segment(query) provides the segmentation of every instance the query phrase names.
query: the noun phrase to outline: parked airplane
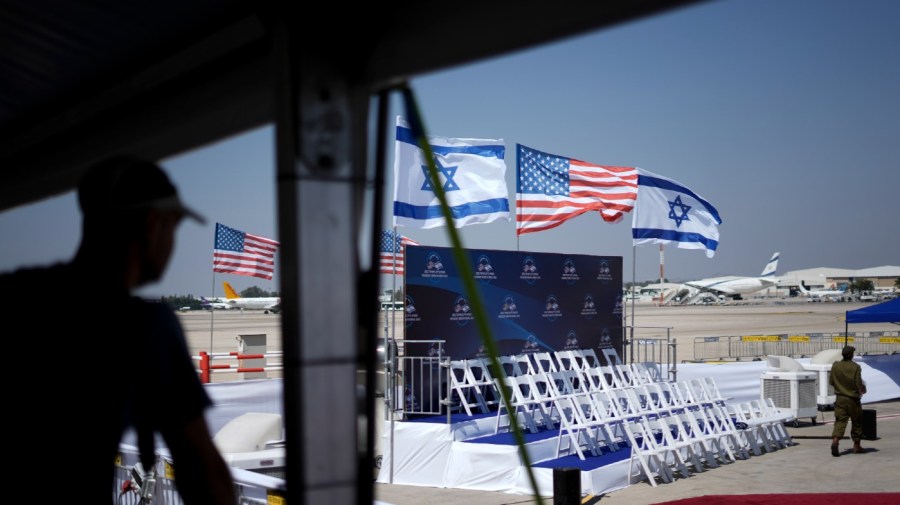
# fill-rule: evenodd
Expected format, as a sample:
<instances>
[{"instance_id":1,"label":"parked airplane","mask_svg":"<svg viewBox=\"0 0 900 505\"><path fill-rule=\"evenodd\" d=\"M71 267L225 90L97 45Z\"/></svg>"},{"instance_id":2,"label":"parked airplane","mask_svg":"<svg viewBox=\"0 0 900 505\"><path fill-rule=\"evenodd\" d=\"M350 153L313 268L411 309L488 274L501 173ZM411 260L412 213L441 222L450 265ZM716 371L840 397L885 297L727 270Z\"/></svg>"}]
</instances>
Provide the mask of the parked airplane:
<instances>
[{"instance_id":1,"label":"parked airplane","mask_svg":"<svg viewBox=\"0 0 900 505\"><path fill-rule=\"evenodd\" d=\"M215 298L211 300L205 298L201 296L201 305L204 309L225 310L230 310L233 306L224 302L219 298Z\"/></svg>"},{"instance_id":2,"label":"parked airplane","mask_svg":"<svg viewBox=\"0 0 900 505\"><path fill-rule=\"evenodd\" d=\"M737 300L741 299L741 295L751 293L777 285L776 271L780 253L775 252L764 268L760 276L756 277L728 276L709 278L686 282L684 284L691 287Z\"/></svg>"},{"instance_id":3,"label":"parked airplane","mask_svg":"<svg viewBox=\"0 0 900 505\"><path fill-rule=\"evenodd\" d=\"M808 290L802 280L799 284L799 289L802 295L807 297L811 300L829 298L833 299L842 297L845 293L846 287L842 289L832 289L812 290Z\"/></svg>"},{"instance_id":4,"label":"parked airplane","mask_svg":"<svg viewBox=\"0 0 900 505\"><path fill-rule=\"evenodd\" d=\"M223 282L224 288L226 295L225 303L229 304L232 308L245 309L250 309L263 310L267 315L269 312L276 313L280 311L280 297L251 297L247 298L241 297L231 285L227 282Z\"/></svg>"}]
</instances>

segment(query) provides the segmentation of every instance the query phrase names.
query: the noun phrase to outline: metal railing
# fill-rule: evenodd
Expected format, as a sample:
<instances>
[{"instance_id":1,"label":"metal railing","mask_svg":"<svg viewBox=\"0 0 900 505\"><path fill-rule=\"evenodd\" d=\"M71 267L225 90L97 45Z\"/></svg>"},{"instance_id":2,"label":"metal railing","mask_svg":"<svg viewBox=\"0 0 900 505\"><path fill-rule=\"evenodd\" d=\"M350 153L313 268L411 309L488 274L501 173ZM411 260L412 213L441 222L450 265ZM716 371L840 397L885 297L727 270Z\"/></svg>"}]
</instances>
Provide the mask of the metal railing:
<instances>
[{"instance_id":1,"label":"metal railing","mask_svg":"<svg viewBox=\"0 0 900 505\"><path fill-rule=\"evenodd\" d=\"M388 344L385 377L385 397L386 411L395 413L403 418L413 415L440 415L443 396L448 380L446 367L441 366L445 360L444 351L444 340L389 340ZM409 344L428 344L428 352L423 356L407 354Z\"/></svg>"},{"instance_id":2,"label":"metal railing","mask_svg":"<svg viewBox=\"0 0 900 505\"><path fill-rule=\"evenodd\" d=\"M138 452L135 447L123 444L116 459L115 478L113 493L113 503L120 505L182 505L183 501L175 486L175 471L170 457L157 454L152 469L145 469L140 465ZM285 489L285 481L280 478L239 469L231 468L232 476L235 483L236 505L260 505L284 503Z\"/></svg>"},{"instance_id":3,"label":"metal railing","mask_svg":"<svg viewBox=\"0 0 900 505\"><path fill-rule=\"evenodd\" d=\"M672 327L654 327L630 326L625 328L626 339L624 339L626 350L625 362L654 363L666 374L666 378L670 381L677 381L677 344L671 335Z\"/></svg>"},{"instance_id":4,"label":"metal railing","mask_svg":"<svg viewBox=\"0 0 900 505\"><path fill-rule=\"evenodd\" d=\"M893 354L900 353L900 331L880 331L872 332L786 334L696 337L693 343L694 361L760 359L768 355L777 355L804 358L808 358L826 349L840 349L846 342L856 347L856 355L879 354Z\"/></svg>"}]
</instances>

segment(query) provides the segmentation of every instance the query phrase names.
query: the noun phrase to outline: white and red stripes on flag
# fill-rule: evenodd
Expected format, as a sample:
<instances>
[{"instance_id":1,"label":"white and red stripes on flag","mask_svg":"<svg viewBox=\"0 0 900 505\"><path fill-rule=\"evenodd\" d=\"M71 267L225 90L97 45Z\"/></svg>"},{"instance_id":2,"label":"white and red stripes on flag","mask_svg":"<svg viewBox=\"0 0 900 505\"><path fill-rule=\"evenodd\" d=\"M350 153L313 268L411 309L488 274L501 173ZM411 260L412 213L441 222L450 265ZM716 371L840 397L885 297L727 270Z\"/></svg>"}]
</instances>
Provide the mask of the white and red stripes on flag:
<instances>
[{"instance_id":1,"label":"white and red stripes on flag","mask_svg":"<svg viewBox=\"0 0 900 505\"><path fill-rule=\"evenodd\" d=\"M519 144L517 150L517 235L549 229L560 225L566 220L595 209L606 222L616 222L633 209L637 195L637 167L629 167L598 165L538 151Z\"/></svg>"},{"instance_id":2,"label":"white and red stripes on flag","mask_svg":"<svg viewBox=\"0 0 900 505\"><path fill-rule=\"evenodd\" d=\"M380 239L380 273L391 274L404 274L405 245L419 245L418 242L389 230L383 230Z\"/></svg>"},{"instance_id":3,"label":"white and red stripes on flag","mask_svg":"<svg viewBox=\"0 0 900 505\"><path fill-rule=\"evenodd\" d=\"M268 238L243 232L217 223L216 228L213 264L213 272L251 276L271 280L274 272L274 256L280 244L276 241Z\"/></svg>"}]
</instances>

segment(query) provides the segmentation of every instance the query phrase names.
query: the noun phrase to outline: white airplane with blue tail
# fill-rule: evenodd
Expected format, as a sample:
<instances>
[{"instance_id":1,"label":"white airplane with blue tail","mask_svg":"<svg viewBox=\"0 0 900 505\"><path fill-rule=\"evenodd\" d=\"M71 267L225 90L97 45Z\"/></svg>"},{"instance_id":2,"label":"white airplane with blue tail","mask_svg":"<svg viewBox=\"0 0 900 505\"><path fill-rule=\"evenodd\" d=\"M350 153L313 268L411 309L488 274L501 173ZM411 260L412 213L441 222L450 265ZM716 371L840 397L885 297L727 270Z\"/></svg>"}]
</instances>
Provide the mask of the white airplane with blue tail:
<instances>
[{"instance_id":1,"label":"white airplane with blue tail","mask_svg":"<svg viewBox=\"0 0 900 505\"><path fill-rule=\"evenodd\" d=\"M780 252L775 252L759 276L755 277L739 276L724 276L685 282L685 285L720 296L728 297L739 301L742 295L759 291L768 288L777 286L778 280L776 273Z\"/></svg>"}]
</instances>

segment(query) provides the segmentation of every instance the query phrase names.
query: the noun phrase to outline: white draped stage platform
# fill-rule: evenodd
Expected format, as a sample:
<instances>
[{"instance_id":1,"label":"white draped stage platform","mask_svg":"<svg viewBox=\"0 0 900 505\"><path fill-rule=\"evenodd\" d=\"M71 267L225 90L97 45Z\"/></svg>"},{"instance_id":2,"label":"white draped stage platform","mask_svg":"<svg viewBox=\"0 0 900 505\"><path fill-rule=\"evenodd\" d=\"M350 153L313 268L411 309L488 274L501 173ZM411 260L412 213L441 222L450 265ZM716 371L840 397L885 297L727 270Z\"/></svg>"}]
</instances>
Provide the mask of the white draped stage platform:
<instances>
[{"instance_id":1,"label":"white draped stage platform","mask_svg":"<svg viewBox=\"0 0 900 505\"><path fill-rule=\"evenodd\" d=\"M386 421L382 445L384 456L377 482L398 484L505 492L517 494L533 494L524 466L520 462L517 447L510 433L494 435L496 414L469 415L453 414L449 423L446 416L405 421ZM582 493L596 496L623 488L643 478L637 460L632 463L631 450L627 444L620 444L619 449L596 456L586 453L584 461L574 455L556 458L557 430L547 430L532 434L525 430L524 437L540 495L553 496L553 469L558 468L577 468L581 470ZM709 377L713 378L723 396L736 403L760 399L761 375L769 369L766 361L718 364L678 364L677 381ZM869 390L863 403L877 402L900 398L900 355L857 357ZM796 359L801 364L809 364L810 359Z\"/></svg>"},{"instance_id":2,"label":"white draped stage platform","mask_svg":"<svg viewBox=\"0 0 900 505\"><path fill-rule=\"evenodd\" d=\"M410 421L384 421L383 435L379 445L384 457L377 478L377 482L436 487L495 491L532 495L532 490L512 437L508 432L493 436L496 414L469 416L454 414L449 425L446 416ZM577 468L581 470L581 484L583 494L598 495L626 487L641 478L638 462L631 464L631 452L627 444L620 444L618 451L605 451L597 457L587 452L583 461L576 456L556 458L556 430L533 433L525 432L526 445L541 496L552 496L553 468ZM247 413L272 413L283 415L283 385L281 379L259 379L205 385L215 405L205 413L212 433L216 433L231 421ZM720 364L678 364L677 381L684 381L696 378L713 377L722 395L732 402L752 401L760 397L760 377L767 369L767 361ZM900 398L900 355L856 357L868 387L864 403L885 401ZM810 359L797 359L802 364L808 364ZM126 437L125 443L134 443Z\"/></svg>"}]
</instances>

